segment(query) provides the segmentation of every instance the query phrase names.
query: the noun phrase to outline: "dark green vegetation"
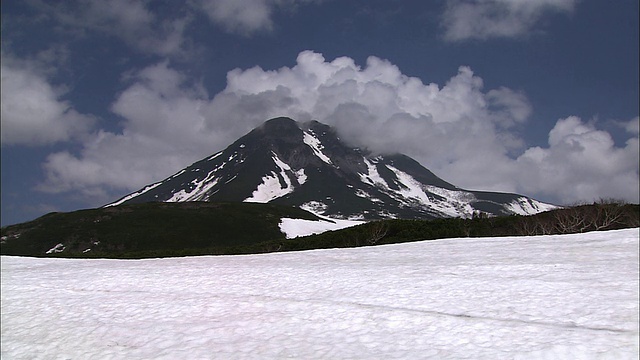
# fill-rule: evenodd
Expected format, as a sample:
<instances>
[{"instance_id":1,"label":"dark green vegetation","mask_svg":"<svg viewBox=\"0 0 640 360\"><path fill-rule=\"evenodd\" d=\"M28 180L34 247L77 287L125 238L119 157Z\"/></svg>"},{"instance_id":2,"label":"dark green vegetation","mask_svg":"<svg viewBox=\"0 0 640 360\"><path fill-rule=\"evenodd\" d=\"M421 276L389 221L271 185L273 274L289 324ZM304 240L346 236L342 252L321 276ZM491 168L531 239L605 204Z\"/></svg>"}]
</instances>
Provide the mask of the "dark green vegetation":
<instances>
[{"instance_id":1,"label":"dark green vegetation","mask_svg":"<svg viewBox=\"0 0 640 360\"><path fill-rule=\"evenodd\" d=\"M49 256L112 257L139 257L168 256L174 254L196 254L205 249L240 247L269 239L285 238L278 228L281 217L309 219L318 219L314 215L297 208L267 204L237 203L188 202L184 203L146 203L77 211L68 213L51 213L30 222L1 228L2 242L0 249L2 254L41 256L59 243L65 246L64 252Z\"/></svg>"},{"instance_id":2,"label":"dark green vegetation","mask_svg":"<svg viewBox=\"0 0 640 360\"><path fill-rule=\"evenodd\" d=\"M78 211L69 213L52 213L30 222L2 228L0 250L2 255L132 258L224 254L242 254L315 249L365 246L456 237L475 237L559 234L638 227L640 223L640 206L604 201L597 203L555 210L531 216L486 217L481 214L471 219L454 218L429 220L389 220L375 221L347 229L287 240L279 230L278 223L282 217L306 219L318 219L313 215L300 209L269 204L196 202L178 203L147 203ZM44 254L60 242L66 248L60 253Z\"/></svg>"},{"instance_id":3,"label":"dark green vegetation","mask_svg":"<svg viewBox=\"0 0 640 360\"><path fill-rule=\"evenodd\" d=\"M640 206L615 202L604 202L549 211L535 215L521 216L487 217L483 213L470 219L453 218L428 220L384 220L371 222L355 227L284 241L274 241L253 245L250 252L267 252L274 248L284 251L365 246L459 237L529 236L576 233L599 230L611 230L636 227L640 226Z\"/></svg>"}]
</instances>

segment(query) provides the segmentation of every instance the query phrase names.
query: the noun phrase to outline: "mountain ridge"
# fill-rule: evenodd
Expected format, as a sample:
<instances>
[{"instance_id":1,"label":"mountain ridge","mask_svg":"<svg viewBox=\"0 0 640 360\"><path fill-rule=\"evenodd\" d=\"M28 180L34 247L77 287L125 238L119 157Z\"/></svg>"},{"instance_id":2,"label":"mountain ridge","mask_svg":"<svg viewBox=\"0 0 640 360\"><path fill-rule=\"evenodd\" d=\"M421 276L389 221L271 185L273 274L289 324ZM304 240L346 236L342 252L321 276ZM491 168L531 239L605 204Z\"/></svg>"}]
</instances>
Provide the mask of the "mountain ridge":
<instances>
[{"instance_id":1,"label":"mountain ridge","mask_svg":"<svg viewBox=\"0 0 640 360\"><path fill-rule=\"evenodd\" d=\"M413 159L403 154L373 154L366 150L345 145L333 128L314 120L301 123L285 116L268 120L234 142L223 150L196 162L163 180L146 186L105 206L146 202L227 201L259 202L295 206L329 217L358 219L470 217L482 213L493 216L514 214L527 215L557 208L519 194L465 190L445 181Z\"/></svg>"}]
</instances>

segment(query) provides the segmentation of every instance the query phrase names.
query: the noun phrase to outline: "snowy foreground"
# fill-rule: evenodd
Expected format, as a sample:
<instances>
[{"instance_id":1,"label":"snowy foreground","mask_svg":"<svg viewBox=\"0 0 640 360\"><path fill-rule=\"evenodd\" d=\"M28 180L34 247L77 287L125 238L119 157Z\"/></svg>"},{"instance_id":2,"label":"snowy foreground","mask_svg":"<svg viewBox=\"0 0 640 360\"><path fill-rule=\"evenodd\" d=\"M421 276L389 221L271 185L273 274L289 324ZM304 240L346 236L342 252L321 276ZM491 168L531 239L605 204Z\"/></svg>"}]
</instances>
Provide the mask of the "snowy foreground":
<instances>
[{"instance_id":1,"label":"snowy foreground","mask_svg":"<svg viewBox=\"0 0 640 360\"><path fill-rule=\"evenodd\" d=\"M455 239L352 249L339 249L257 255L134 260L84 260L1 257L1 359L349 359L520 359L638 359L639 349L639 267L638 229L572 235L511 238Z\"/></svg>"}]
</instances>

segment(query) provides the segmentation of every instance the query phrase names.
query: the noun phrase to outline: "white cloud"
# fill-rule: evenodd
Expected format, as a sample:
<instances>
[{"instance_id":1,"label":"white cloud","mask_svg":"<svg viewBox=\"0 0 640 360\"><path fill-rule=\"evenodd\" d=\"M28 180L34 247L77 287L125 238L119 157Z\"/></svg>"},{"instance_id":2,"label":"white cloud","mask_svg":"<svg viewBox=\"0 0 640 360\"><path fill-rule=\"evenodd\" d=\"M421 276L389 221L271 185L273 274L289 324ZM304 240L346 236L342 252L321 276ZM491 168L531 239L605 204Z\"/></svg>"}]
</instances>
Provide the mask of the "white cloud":
<instances>
[{"instance_id":1,"label":"white cloud","mask_svg":"<svg viewBox=\"0 0 640 360\"><path fill-rule=\"evenodd\" d=\"M66 28L74 30L77 34L81 34L85 31L94 31L119 38L132 48L145 53L150 53L165 56L182 56L187 50L188 42L184 36L185 27L190 20L188 15L179 16L172 14L168 17L162 18L148 8L148 2L133 0L79 0L69 1L53 4L49 2L35 0L31 2L43 13L53 18Z\"/></svg>"},{"instance_id":2,"label":"white cloud","mask_svg":"<svg viewBox=\"0 0 640 360\"><path fill-rule=\"evenodd\" d=\"M534 147L527 149L517 160L518 167L521 171L518 180L523 191L552 195L565 203L596 200L600 198L615 198L635 202L639 201L638 165L639 143L638 134L628 139L624 147L616 147L610 133L596 129L593 124L585 123L577 117L573 116L558 120L554 128L549 132L549 148Z\"/></svg>"},{"instance_id":3,"label":"white cloud","mask_svg":"<svg viewBox=\"0 0 640 360\"><path fill-rule=\"evenodd\" d=\"M483 40L496 37L510 38L525 35L532 31L545 13L570 13L573 9L578 0L448 0L441 24L445 31L444 38L449 41L457 41L471 39L478 39Z\"/></svg>"},{"instance_id":4,"label":"white cloud","mask_svg":"<svg viewBox=\"0 0 640 360\"><path fill-rule=\"evenodd\" d=\"M259 30L271 30L273 25L271 15L276 2L272 0L203 0L199 2L202 9L209 17L213 22L218 24L229 32L235 32L247 35L255 32Z\"/></svg>"},{"instance_id":5,"label":"white cloud","mask_svg":"<svg viewBox=\"0 0 640 360\"><path fill-rule=\"evenodd\" d=\"M445 85L425 84L418 78L405 76L393 63L371 56L363 68L346 56L328 62L318 53L304 51L298 55L296 66L266 71L258 67L230 71L227 76L227 87L211 99L198 83L189 83L185 76L163 63L145 69L136 74L134 83L118 97L111 110L125 119L122 134L102 132L86 142L81 154L60 153L52 155L45 166L48 176L42 188L53 192L80 189L90 194L102 189L136 190L221 149L267 119L278 116L288 116L298 120L315 119L336 127L342 138L357 146L367 147L377 152L401 152L413 157L447 181L471 189L510 191L566 202L602 197L616 197L638 202L637 132L622 149L615 146L609 134L572 117L559 121L549 134L549 147L525 149L519 132L532 110L525 95L507 88L483 90L483 80L467 67L462 67ZM512 153L523 154L514 159Z\"/></svg>"},{"instance_id":6,"label":"white cloud","mask_svg":"<svg viewBox=\"0 0 640 360\"><path fill-rule=\"evenodd\" d=\"M239 105L250 100L254 103L264 102L252 115L257 121L274 116L287 115L300 119L316 119L338 127L343 138L358 146L366 146L375 151L383 152L396 151L413 156L446 177L456 173L457 160L466 159L470 162L487 158L501 159L508 151L499 139L509 132L498 133L497 128L508 122L522 122L530 111L528 103L521 94L503 88L487 93L482 92L483 81L465 66L442 87L435 84L425 84L419 79L403 75L397 67L387 61L374 57L369 58L364 69L357 66L352 59L342 57L328 62L319 54L307 50L299 54L296 66L275 71L265 71L257 67L243 71L235 70L228 74L228 87L214 100L224 100L225 106L246 112L247 107ZM472 180L464 179L461 183L494 189L498 174L477 173ZM211 111L213 117L217 112Z\"/></svg>"},{"instance_id":7,"label":"white cloud","mask_svg":"<svg viewBox=\"0 0 640 360\"><path fill-rule=\"evenodd\" d=\"M118 96L110 110L124 118L123 130L120 134L102 131L86 141L79 156L66 152L55 153L49 156L44 166L47 179L38 189L54 193L69 191L81 192L88 196L98 197L102 201L109 201L104 195L111 189L133 189L141 185L167 176L173 171L187 165L192 161L210 153L223 144L208 130L200 109L207 101L206 92L197 84L189 85L184 76L168 67L168 63L164 62L144 69L135 75L135 83Z\"/></svg>"},{"instance_id":8,"label":"white cloud","mask_svg":"<svg viewBox=\"0 0 640 360\"><path fill-rule=\"evenodd\" d=\"M623 126L628 133L632 134L637 136L640 132L640 116L639 118L638 116L633 119L623 124Z\"/></svg>"},{"instance_id":9,"label":"white cloud","mask_svg":"<svg viewBox=\"0 0 640 360\"><path fill-rule=\"evenodd\" d=\"M38 11L38 22L46 17L54 20L57 24L52 29L63 33L73 39L83 38L90 34L101 34L117 38L131 48L139 52L158 55L176 60L190 60L201 49L195 39L188 34L189 27L195 24L198 16L202 13L213 23L230 33L248 36L261 32L271 32L274 27L273 16L275 12L295 12L298 6L324 0L189 0L186 5L181 2L160 2L133 0L72 0L61 2L53 2L41 0L31 0L27 3Z\"/></svg>"},{"instance_id":10,"label":"white cloud","mask_svg":"<svg viewBox=\"0 0 640 360\"><path fill-rule=\"evenodd\" d=\"M494 121L503 127L508 128L520 123L524 123L528 119L532 112L531 106L525 94L521 92L517 92L501 86L501 88L488 91L486 97L490 107L493 111L495 116Z\"/></svg>"},{"instance_id":11,"label":"white cloud","mask_svg":"<svg viewBox=\"0 0 640 360\"><path fill-rule=\"evenodd\" d=\"M30 146L45 145L68 140L87 133L95 121L92 117L78 113L68 102L61 99L63 92L50 84L46 78L33 69L17 66L17 61L3 56L1 66L1 81L2 87L0 97L1 141L2 145L25 145Z\"/></svg>"},{"instance_id":12,"label":"white cloud","mask_svg":"<svg viewBox=\"0 0 640 360\"><path fill-rule=\"evenodd\" d=\"M322 1L320 0L197 0L194 3L198 9L204 12L212 22L220 26L226 31L230 33L235 33L247 36L263 31L269 32L273 30L274 25L273 20L273 13L278 10L289 10L294 9L299 4Z\"/></svg>"}]
</instances>

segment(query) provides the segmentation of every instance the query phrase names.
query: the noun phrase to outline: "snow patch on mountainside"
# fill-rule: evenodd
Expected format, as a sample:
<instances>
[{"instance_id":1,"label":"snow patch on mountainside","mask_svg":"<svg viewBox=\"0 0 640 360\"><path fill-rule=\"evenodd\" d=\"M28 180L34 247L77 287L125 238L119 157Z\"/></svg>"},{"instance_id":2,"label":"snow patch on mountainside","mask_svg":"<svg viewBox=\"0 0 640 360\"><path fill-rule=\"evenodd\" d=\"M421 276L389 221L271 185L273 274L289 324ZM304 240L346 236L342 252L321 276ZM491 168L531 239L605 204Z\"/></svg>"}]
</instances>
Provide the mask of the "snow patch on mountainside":
<instances>
[{"instance_id":1,"label":"snow patch on mountainside","mask_svg":"<svg viewBox=\"0 0 640 360\"><path fill-rule=\"evenodd\" d=\"M213 155L206 160L210 161L216 158L222 154L223 152L224 151L219 151L219 152Z\"/></svg>"},{"instance_id":2,"label":"snow patch on mountainside","mask_svg":"<svg viewBox=\"0 0 640 360\"><path fill-rule=\"evenodd\" d=\"M324 162L331 165L332 164L331 159L322 152L323 146L318 138L314 136L312 132L305 131L303 139L304 143L306 144L313 150L314 154Z\"/></svg>"},{"instance_id":3,"label":"snow patch on mountainside","mask_svg":"<svg viewBox=\"0 0 640 360\"><path fill-rule=\"evenodd\" d=\"M293 189L286 188L282 188L279 180L276 173L272 171L272 175L266 175L262 178L262 182L252 194L252 196L243 201L247 202L266 203L270 201L290 193Z\"/></svg>"},{"instance_id":4,"label":"snow patch on mountainside","mask_svg":"<svg viewBox=\"0 0 640 360\"><path fill-rule=\"evenodd\" d=\"M358 173L359 176L362 182L377 187L382 187L389 190L389 186L379 173L375 164L370 161L366 158L363 157L363 160L367 167L367 174Z\"/></svg>"},{"instance_id":5,"label":"snow patch on mountainside","mask_svg":"<svg viewBox=\"0 0 640 360\"><path fill-rule=\"evenodd\" d=\"M299 184L301 185L305 183L308 178L306 174L305 173L303 168L301 168L301 169L295 172L296 178Z\"/></svg>"},{"instance_id":6,"label":"snow patch on mountainside","mask_svg":"<svg viewBox=\"0 0 640 360\"><path fill-rule=\"evenodd\" d=\"M105 205L104 207L108 207L115 206L119 205L129 200L147 192L162 184L164 182L160 182L150 185L139 191L126 196L121 199L120 200L110 204Z\"/></svg>"},{"instance_id":7,"label":"snow patch on mountainside","mask_svg":"<svg viewBox=\"0 0 640 360\"><path fill-rule=\"evenodd\" d=\"M312 213L316 215L317 216L321 215L325 213L328 207L326 204L318 201L310 201L305 203L300 206L301 209Z\"/></svg>"},{"instance_id":8,"label":"snow patch on mountainside","mask_svg":"<svg viewBox=\"0 0 640 360\"><path fill-rule=\"evenodd\" d=\"M253 191L252 195L243 201L247 202L266 203L278 198L286 195L294 191L294 186L286 171L293 172L290 166L282 161L276 154L272 152L272 159L277 167L279 168L279 173L273 171L268 175L262 176L262 183L258 185L257 189ZM303 184L307 178L302 168L301 171L296 172L298 183ZM284 180L286 187L282 186L280 179Z\"/></svg>"},{"instance_id":9,"label":"snow patch on mountainside","mask_svg":"<svg viewBox=\"0 0 640 360\"><path fill-rule=\"evenodd\" d=\"M424 189L430 193L436 195L445 199L446 200L434 199L434 203L437 203L441 210L450 209L445 211L454 211L458 214L451 216L469 217L473 214L474 210L470 204L478 199L472 193L461 190L450 190L430 185L425 185Z\"/></svg>"},{"instance_id":10,"label":"snow patch on mountainside","mask_svg":"<svg viewBox=\"0 0 640 360\"><path fill-rule=\"evenodd\" d=\"M207 200L206 198L208 191L218 184L220 179L216 178L216 173L227 164L223 162L223 163L209 172L206 177L201 180L196 179L191 181L192 189L188 191L183 189L173 194L166 202L202 201ZM199 171L199 169L195 169L194 171Z\"/></svg>"},{"instance_id":11,"label":"snow patch on mountainside","mask_svg":"<svg viewBox=\"0 0 640 360\"><path fill-rule=\"evenodd\" d=\"M392 166L386 165L387 168L394 172L400 183L400 190L395 191L390 189L400 196L400 201L410 205L405 199L414 199L422 205L447 216L454 217L463 217L474 212L468 202L462 201L457 193L449 190L444 196L447 200L443 201L429 196L426 192L426 187L410 175ZM445 189L438 188L440 193L445 193Z\"/></svg>"},{"instance_id":12,"label":"snow patch on mountainside","mask_svg":"<svg viewBox=\"0 0 640 360\"><path fill-rule=\"evenodd\" d=\"M376 198L367 192L361 189L356 189L354 194L359 197L367 199L372 202L375 203L384 203L384 201L377 198Z\"/></svg>"},{"instance_id":13,"label":"snow patch on mountainside","mask_svg":"<svg viewBox=\"0 0 640 360\"><path fill-rule=\"evenodd\" d=\"M177 177L186 172L186 169L184 169L182 170L168 178L169 179L173 179Z\"/></svg>"},{"instance_id":14,"label":"snow patch on mountainside","mask_svg":"<svg viewBox=\"0 0 640 360\"><path fill-rule=\"evenodd\" d=\"M367 174L359 173L360 179L364 183L375 187L397 200L406 207L412 207L416 205L433 211L449 217L465 217L472 213L473 209L469 202L476 199L471 193L460 191L452 191L432 186L426 186L408 174L392 166L383 164L383 166L394 173L397 179L395 182L399 189L395 189L391 188L385 179L379 173L377 164L363 157L363 160L367 167ZM357 191L356 195L364 198L368 198L374 201L373 197L365 191ZM441 196L447 200L442 200L437 197L430 196L429 193Z\"/></svg>"},{"instance_id":15,"label":"snow patch on mountainside","mask_svg":"<svg viewBox=\"0 0 640 360\"><path fill-rule=\"evenodd\" d=\"M530 215L552 210L559 207L551 204L544 203L531 199L525 197L521 197L506 205L507 209L519 215Z\"/></svg>"},{"instance_id":16,"label":"snow patch on mountainside","mask_svg":"<svg viewBox=\"0 0 640 360\"><path fill-rule=\"evenodd\" d=\"M385 165L385 167L391 170L396 176L398 180L397 184L398 184L401 189L397 190L387 189L394 192L399 195L401 200L406 203L405 199L412 199L424 205L430 206L431 200L422 188L422 184L420 183L408 174L403 172L399 170L394 167Z\"/></svg>"},{"instance_id":17,"label":"snow patch on mountainside","mask_svg":"<svg viewBox=\"0 0 640 360\"><path fill-rule=\"evenodd\" d=\"M59 253L64 251L65 250L65 246L61 243L59 243L52 248L47 251L46 250L46 254Z\"/></svg>"}]
</instances>

